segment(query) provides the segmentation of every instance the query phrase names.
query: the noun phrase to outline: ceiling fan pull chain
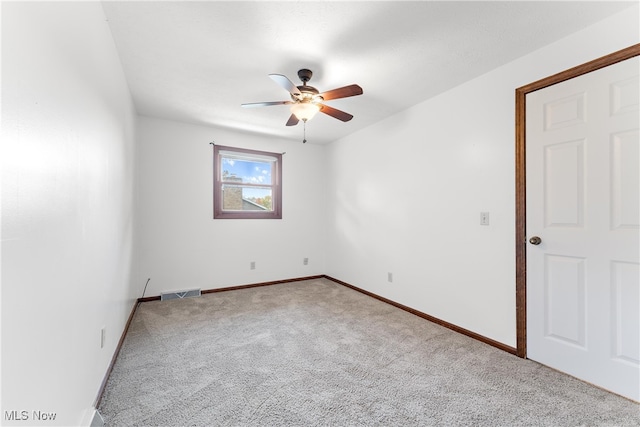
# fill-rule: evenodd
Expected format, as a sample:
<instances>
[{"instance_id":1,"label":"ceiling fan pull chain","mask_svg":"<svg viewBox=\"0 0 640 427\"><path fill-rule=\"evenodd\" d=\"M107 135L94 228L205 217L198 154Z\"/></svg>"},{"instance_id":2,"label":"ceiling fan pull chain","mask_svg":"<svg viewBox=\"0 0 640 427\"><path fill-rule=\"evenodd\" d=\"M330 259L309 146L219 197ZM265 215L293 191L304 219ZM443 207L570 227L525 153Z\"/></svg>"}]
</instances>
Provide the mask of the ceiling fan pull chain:
<instances>
[{"instance_id":1,"label":"ceiling fan pull chain","mask_svg":"<svg viewBox=\"0 0 640 427\"><path fill-rule=\"evenodd\" d=\"M303 143L305 143L307 142L306 137L306 120L303 120Z\"/></svg>"}]
</instances>

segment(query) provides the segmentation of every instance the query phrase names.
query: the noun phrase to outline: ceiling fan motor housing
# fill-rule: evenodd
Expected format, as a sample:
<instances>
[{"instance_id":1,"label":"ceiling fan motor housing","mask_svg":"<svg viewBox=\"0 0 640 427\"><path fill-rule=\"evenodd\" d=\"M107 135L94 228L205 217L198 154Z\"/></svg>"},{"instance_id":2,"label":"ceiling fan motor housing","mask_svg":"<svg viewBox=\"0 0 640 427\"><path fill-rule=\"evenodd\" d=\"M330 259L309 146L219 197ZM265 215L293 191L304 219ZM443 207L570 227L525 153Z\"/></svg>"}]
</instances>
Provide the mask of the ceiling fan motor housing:
<instances>
[{"instance_id":1,"label":"ceiling fan motor housing","mask_svg":"<svg viewBox=\"0 0 640 427\"><path fill-rule=\"evenodd\" d=\"M315 88L311 86L307 85L307 83L311 78L313 74L311 70L307 69L300 69L298 72L298 76L303 83L303 86L297 86L298 90L302 93L302 97L297 99L298 100L304 102L309 102L313 100L321 101L322 97L318 97L319 91ZM296 99L292 95L292 98Z\"/></svg>"}]
</instances>

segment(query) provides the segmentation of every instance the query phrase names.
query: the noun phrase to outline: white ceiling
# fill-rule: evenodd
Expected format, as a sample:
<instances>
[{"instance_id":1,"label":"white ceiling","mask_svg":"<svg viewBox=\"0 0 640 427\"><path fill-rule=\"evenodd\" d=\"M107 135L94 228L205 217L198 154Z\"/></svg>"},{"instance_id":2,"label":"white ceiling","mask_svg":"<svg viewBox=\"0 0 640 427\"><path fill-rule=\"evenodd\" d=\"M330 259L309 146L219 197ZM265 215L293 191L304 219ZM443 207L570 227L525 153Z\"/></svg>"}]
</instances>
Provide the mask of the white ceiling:
<instances>
[{"instance_id":1,"label":"white ceiling","mask_svg":"<svg viewBox=\"0 0 640 427\"><path fill-rule=\"evenodd\" d=\"M553 2L411 1L292 2L246 1L104 1L103 5L138 112L144 115L276 136L300 142L303 132L302 125L285 127L290 114L287 106L240 108L241 103L288 100L290 95L267 76L271 73L285 74L298 86L297 69L308 68L315 72L309 84L322 92L355 83L363 87L364 95L325 102L331 106L355 115L350 122L342 122L321 113L307 123L307 138L310 143L328 143L385 118L633 5L638 2L588 1Z\"/></svg>"}]
</instances>

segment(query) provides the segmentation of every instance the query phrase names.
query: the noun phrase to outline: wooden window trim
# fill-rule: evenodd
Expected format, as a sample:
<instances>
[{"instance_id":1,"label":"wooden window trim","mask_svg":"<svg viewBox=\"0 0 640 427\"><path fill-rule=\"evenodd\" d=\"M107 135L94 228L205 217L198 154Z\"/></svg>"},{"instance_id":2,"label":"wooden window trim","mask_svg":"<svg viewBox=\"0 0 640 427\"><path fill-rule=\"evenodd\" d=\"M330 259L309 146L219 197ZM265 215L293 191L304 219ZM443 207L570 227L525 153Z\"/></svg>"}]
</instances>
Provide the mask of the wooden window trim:
<instances>
[{"instance_id":1,"label":"wooden window trim","mask_svg":"<svg viewBox=\"0 0 640 427\"><path fill-rule=\"evenodd\" d=\"M214 145L213 167L214 173L214 186L213 190L214 210L214 219L282 219L282 154L227 146ZM227 151L256 156L266 156L276 158L275 166L272 172L272 195L273 211L226 211L223 209L222 192L222 171L220 167L221 163L220 159L223 151ZM243 184L243 186L253 186L250 184Z\"/></svg>"}]
</instances>

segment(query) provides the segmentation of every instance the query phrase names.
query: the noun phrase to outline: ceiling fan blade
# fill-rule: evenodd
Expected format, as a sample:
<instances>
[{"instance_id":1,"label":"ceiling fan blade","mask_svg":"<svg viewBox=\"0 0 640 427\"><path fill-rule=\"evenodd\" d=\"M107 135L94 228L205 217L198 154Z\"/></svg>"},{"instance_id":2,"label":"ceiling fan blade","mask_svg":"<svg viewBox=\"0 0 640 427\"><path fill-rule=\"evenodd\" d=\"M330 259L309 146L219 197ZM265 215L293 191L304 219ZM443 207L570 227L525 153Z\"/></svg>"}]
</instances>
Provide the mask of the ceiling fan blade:
<instances>
[{"instance_id":1,"label":"ceiling fan blade","mask_svg":"<svg viewBox=\"0 0 640 427\"><path fill-rule=\"evenodd\" d=\"M274 102L267 102L249 103L241 104L241 106L246 108L261 107L265 106L282 105L286 105L294 103L291 101L276 101Z\"/></svg>"},{"instance_id":2,"label":"ceiling fan blade","mask_svg":"<svg viewBox=\"0 0 640 427\"><path fill-rule=\"evenodd\" d=\"M350 114L340 110L333 108L323 104L318 104L320 107L320 112L324 113L331 116L344 122L346 122L352 119L353 115Z\"/></svg>"},{"instance_id":3,"label":"ceiling fan blade","mask_svg":"<svg viewBox=\"0 0 640 427\"><path fill-rule=\"evenodd\" d=\"M359 86L355 84L347 86L328 91L320 94L325 101L335 99L342 98L359 95L363 94L363 89Z\"/></svg>"},{"instance_id":4,"label":"ceiling fan blade","mask_svg":"<svg viewBox=\"0 0 640 427\"><path fill-rule=\"evenodd\" d=\"M298 124L299 120L293 113L290 117L286 124L286 126L294 126Z\"/></svg>"},{"instance_id":5,"label":"ceiling fan blade","mask_svg":"<svg viewBox=\"0 0 640 427\"><path fill-rule=\"evenodd\" d=\"M269 74L269 77L279 85L289 92L290 94L298 96L302 95L296 85L289 79L286 76L278 74Z\"/></svg>"}]
</instances>

